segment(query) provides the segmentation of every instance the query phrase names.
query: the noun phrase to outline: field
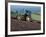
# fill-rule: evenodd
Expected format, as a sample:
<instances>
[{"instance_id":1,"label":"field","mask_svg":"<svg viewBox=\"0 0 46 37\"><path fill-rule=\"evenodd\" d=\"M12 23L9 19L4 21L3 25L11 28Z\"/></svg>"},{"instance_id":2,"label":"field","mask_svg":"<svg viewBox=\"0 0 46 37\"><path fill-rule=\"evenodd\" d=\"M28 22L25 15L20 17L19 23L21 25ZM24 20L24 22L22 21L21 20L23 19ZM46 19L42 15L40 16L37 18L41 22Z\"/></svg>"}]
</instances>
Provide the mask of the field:
<instances>
[{"instance_id":1,"label":"field","mask_svg":"<svg viewBox=\"0 0 46 37\"><path fill-rule=\"evenodd\" d=\"M33 14L31 16L32 17L32 20L35 20L35 21L28 22L28 21L20 21L20 20L17 20L15 19L15 14L13 14L11 15L11 31L26 31L26 30L40 30L41 29L41 25L40 25L41 23L39 23L40 22L40 15L37 15L37 14ZM35 22L35 21L37 21ZM39 21L39 22L38 21Z\"/></svg>"},{"instance_id":2,"label":"field","mask_svg":"<svg viewBox=\"0 0 46 37\"><path fill-rule=\"evenodd\" d=\"M31 14L32 20L36 20L39 21L41 20L41 16L36 14Z\"/></svg>"},{"instance_id":3,"label":"field","mask_svg":"<svg viewBox=\"0 0 46 37\"><path fill-rule=\"evenodd\" d=\"M20 31L31 30L40 30L40 23L34 22L23 21L19 21L14 19L11 19L11 31Z\"/></svg>"},{"instance_id":4,"label":"field","mask_svg":"<svg viewBox=\"0 0 46 37\"><path fill-rule=\"evenodd\" d=\"M33 13L32 15L31 13L31 17L33 21L34 20L40 21L41 20L41 16ZM15 17L16 15L17 14L12 14L10 15Z\"/></svg>"}]
</instances>

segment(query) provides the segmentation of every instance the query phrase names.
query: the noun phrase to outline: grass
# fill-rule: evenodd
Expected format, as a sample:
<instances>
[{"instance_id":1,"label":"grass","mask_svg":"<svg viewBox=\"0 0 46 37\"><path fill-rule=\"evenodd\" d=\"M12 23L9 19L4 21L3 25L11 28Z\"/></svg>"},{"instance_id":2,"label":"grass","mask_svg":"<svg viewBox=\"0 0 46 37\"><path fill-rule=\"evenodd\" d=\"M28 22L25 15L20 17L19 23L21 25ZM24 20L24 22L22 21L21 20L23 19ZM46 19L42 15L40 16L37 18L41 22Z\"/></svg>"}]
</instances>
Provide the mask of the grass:
<instances>
[{"instance_id":1,"label":"grass","mask_svg":"<svg viewBox=\"0 0 46 37\"><path fill-rule=\"evenodd\" d=\"M33 20L41 21L39 20L41 20L41 16L36 14L31 14L32 21ZM16 16L18 14L11 14L11 16Z\"/></svg>"},{"instance_id":2,"label":"grass","mask_svg":"<svg viewBox=\"0 0 46 37\"><path fill-rule=\"evenodd\" d=\"M16 16L16 14L11 14L11 16Z\"/></svg>"},{"instance_id":3,"label":"grass","mask_svg":"<svg viewBox=\"0 0 46 37\"><path fill-rule=\"evenodd\" d=\"M37 20L40 21L41 20L41 16L36 14L31 14L31 16L33 20Z\"/></svg>"}]
</instances>

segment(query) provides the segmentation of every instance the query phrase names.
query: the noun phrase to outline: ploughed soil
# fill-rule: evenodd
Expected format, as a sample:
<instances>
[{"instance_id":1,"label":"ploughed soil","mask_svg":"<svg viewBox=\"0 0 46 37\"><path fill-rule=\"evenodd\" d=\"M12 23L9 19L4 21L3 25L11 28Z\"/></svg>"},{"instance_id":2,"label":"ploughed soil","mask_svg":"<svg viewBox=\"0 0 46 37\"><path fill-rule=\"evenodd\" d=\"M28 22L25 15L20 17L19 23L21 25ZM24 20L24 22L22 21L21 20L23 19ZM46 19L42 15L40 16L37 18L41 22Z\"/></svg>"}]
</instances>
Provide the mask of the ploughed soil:
<instances>
[{"instance_id":1,"label":"ploughed soil","mask_svg":"<svg viewBox=\"0 0 46 37\"><path fill-rule=\"evenodd\" d=\"M11 31L21 31L32 30L40 30L41 28L41 24L40 23L35 21L30 21L32 22L27 21L15 20L17 19L12 17L11 20Z\"/></svg>"}]
</instances>

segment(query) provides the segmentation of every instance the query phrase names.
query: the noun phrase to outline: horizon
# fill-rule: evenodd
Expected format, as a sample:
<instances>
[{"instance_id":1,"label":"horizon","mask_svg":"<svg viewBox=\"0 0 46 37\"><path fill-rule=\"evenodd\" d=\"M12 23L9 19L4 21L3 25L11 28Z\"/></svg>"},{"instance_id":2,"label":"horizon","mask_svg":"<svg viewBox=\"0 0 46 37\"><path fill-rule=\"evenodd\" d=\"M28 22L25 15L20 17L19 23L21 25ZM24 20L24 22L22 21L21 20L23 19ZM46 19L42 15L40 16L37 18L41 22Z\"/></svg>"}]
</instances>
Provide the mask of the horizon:
<instances>
[{"instance_id":1,"label":"horizon","mask_svg":"<svg viewBox=\"0 0 46 37\"><path fill-rule=\"evenodd\" d=\"M29 10L33 13L39 13L40 15L41 11L41 7L39 6L24 6L20 5L22 6L18 5L11 5L11 9L10 7L11 11L16 12L16 9L20 14L20 11L23 15L25 12L25 10Z\"/></svg>"}]
</instances>

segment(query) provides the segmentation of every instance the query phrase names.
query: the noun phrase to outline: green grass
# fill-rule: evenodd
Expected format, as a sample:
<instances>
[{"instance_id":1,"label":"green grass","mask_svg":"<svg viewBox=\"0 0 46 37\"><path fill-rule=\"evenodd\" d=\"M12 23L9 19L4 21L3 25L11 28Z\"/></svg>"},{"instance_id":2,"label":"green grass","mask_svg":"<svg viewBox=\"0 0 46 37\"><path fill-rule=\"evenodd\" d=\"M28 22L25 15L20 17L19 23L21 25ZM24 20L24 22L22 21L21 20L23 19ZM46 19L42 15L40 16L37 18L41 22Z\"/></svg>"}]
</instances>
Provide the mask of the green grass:
<instances>
[{"instance_id":1,"label":"green grass","mask_svg":"<svg viewBox=\"0 0 46 37\"><path fill-rule=\"evenodd\" d=\"M13 14L10 15L12 16L18 16L16 15L18 14L13 13ZM21 14L18 15L19 16L21 16Z\"/></svg>"},{"instance_id":2,"label":"green grass","mask_svg":"<svg viewBox=\"0 0 46 37\"><path fill-rule=\"evenodd\" d=\"M16 16L16 14L11 14L11 16Z\"/></svg>"},{"instance_id":3,"label":"green grass","mask_svg":"<svg viewBox=\"0 0 46 37\"><path fill-rule=\"evenodd\" d=\"M31 16L32 20L36 20L40 21L41 20L41 16L36 14L31 14ZM15 14L11 14L11 16L16 16L18 14L13 13Z\"/></svg>"},{"instance_id":4,"label":"green grass","mask_svg":"<svg viewBox=\"0 0 46 37\"><path fill-rule=\"evenodd\" d=\"M33 20L37 20L40 21L41 20L41 16L36 14L31 14L31 16Z\"/></svg>"}]
</instances>

